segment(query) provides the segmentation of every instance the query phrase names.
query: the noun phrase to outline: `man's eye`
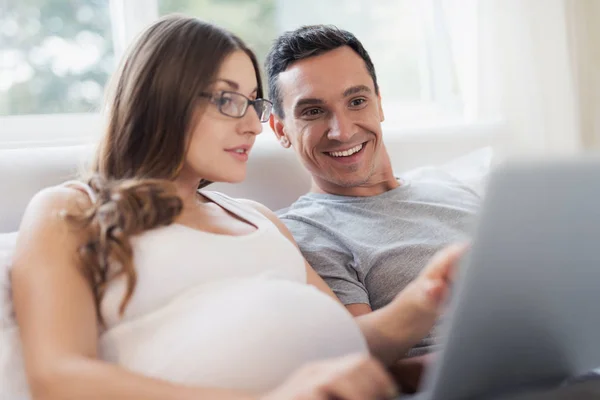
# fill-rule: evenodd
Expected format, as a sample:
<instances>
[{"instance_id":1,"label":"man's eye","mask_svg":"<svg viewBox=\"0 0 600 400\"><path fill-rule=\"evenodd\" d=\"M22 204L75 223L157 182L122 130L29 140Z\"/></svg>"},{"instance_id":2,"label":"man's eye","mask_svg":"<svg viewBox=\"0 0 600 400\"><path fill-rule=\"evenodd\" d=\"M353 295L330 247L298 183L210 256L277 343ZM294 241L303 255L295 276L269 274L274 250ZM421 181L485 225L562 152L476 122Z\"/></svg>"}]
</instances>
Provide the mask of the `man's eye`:
<instances>
[{"instance_id":1,"label":"man's eye","mask_svg":"<svg viewBox=\"0 0 600 400\"><path fill-rule=\"evenodd\" d=\"M306 109L302 114L302 116L309 117L314 117L319 116L323 112L321 109L317 108Z\"/></svg>"},{"instance_id":2,"label":"man's eye","mask_svg":"<svg viewBox=\"0 0 600 400\"><path fill-rule=\"evenodd\" d=\"M362 98L359 98L351 100L350 105L353 107L358 107L362 106L366 103L366 99Z\"/></svg>"}]
</instances>

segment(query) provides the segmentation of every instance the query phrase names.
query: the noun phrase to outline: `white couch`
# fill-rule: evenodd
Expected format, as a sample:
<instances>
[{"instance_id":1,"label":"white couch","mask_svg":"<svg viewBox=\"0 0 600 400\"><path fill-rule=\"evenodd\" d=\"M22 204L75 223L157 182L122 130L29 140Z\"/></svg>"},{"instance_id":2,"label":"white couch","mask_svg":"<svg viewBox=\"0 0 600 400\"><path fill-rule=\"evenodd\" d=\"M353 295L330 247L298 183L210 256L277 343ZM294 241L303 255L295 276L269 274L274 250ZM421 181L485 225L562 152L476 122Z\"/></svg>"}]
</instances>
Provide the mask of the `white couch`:
<instances>
[{"instance_id":1,"label":"white couch","mask_svg":"<svg viewBox=\"0 0 600 400\"><path fill-rule=\"evenodd\" d=\"M0 149L0 234L16 231L26 206L33 195L43 188L61 183L76 176L77 171L92 156L93 146L74 145L74 146ZM214 184L210 188L230 195L236 198L248 198L264 204L274 211L288 206L309 188L310 178L291 149L283 150L273 138L264 138L260 136L250 158L247 178L243 183L234 185L222 184ZM493 145L490 134L484 135L479 132L462 134L462 141L456 139L457 135L451 132L435 136L430 134L408 136L401 140L387 140L386 144L395 171L400 172L422 166L443 163L482 147Z\"/></svg>"}]
</instances>

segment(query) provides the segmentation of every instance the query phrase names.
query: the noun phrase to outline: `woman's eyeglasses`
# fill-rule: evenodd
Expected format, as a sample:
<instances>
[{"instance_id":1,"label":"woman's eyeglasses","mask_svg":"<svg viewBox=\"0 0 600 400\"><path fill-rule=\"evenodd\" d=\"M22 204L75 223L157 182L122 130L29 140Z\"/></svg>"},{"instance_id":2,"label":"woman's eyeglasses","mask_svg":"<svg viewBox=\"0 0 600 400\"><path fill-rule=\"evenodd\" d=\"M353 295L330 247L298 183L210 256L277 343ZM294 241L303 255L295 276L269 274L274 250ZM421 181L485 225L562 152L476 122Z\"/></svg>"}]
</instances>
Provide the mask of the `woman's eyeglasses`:
<instances>
[{"instance_id":1,"label":"woman's eyeglasses","mask_svg":"<svg viewBox=\"0 0 600 400\"><path fill-rule=\"evenodd\" d=\"M235 118L242 118L246 113L249 106L253 107L262 123L267 122L271 114L273 104L269 100L263 99L258 99L252 100L240 93L228 91L223 91L214 94L208 93L201 93L200 96L207 98L218 107L219 112L227 116Z\"/></svg>"}]
</instances>

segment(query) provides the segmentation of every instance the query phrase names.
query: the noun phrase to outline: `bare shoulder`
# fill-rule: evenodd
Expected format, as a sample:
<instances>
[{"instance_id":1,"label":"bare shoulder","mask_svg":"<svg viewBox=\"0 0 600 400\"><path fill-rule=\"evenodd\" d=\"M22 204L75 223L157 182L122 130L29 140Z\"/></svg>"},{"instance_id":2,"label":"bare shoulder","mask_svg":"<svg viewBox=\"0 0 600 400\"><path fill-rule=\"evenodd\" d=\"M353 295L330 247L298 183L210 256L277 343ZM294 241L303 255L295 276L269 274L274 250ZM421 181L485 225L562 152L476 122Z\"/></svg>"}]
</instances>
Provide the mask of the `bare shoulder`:
<instances>
[{"instance_id":1,"label":"bare shoulder","mask_svg":"<svg viewBox=\"0 0 600 400\"><path fill-rule=\"evenodd\" d=\"M30 229L30 228L51 223L59 223L63 220L62 215L66 213L74 213L82 210L91 205L91 201L87 195L83 192L74 188L65 186L53 186L42 190L34 195L30 201L25 211L21 224L20 231Z\"/></svg>"},{"instance_id":2,"label":"bare shoulder","mask_svg":"<svg viewBox=\"0 0 600 400\"><path fill-rule=\"evenodd\" d=\"M67 186L55 186L41 190L31 199L22 218L17 239L15 258L20 260L24 254L29 255L35 249L56 247L64 249L75 249L85 238L73 231L72 226L64 217L64 215L77 213L92 205L89 197L82 191Z\"/></svg>"},{"instance_id":3,"label":"bare shoulder","mask_svg":"<svg viewBox=\"0 0 600 400\"><path fill-rule=\"evenodd\" d=\"M54 209L67 209L73 211L79 206L87 206L91 205L91 201L88 195L81 190L79 190L70 186L58 185L43 189L34 195L29 204L27 210L41 208L47 211Z\"/></svg>"}]
</instances>

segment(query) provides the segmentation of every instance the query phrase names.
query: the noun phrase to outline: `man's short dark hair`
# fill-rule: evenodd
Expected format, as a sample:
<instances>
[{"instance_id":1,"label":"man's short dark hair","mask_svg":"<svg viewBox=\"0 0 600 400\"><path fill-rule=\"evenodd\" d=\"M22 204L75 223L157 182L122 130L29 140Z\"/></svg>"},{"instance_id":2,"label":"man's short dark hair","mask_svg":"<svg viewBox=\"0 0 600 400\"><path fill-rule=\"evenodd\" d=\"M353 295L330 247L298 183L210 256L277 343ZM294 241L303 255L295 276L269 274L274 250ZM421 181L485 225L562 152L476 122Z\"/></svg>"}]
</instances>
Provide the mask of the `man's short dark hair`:
<instances>
[{"instance_id":1,"label":"man's short dark hair","mask_svg":"<svg viewBox=\"0 0 600 400\"><path fill-rule=\"evenodd\" d=\"M331 25L313 25L302 27L296 30L286 32L275 41L265 61L265 68L267 73L269 90L269 97L274 105L274 114L284 118L284 112L282 106L282 99L277 82L279 74L283 72L293 63L306 58L316 56L343 46L348 46L353 50L364 60L367 70L373 81L376 94L379 94L379 90L374 66L368 53L358 39L351 33Z\"/></svg>"}]
</instances>

